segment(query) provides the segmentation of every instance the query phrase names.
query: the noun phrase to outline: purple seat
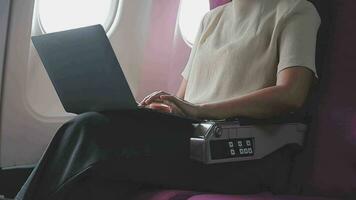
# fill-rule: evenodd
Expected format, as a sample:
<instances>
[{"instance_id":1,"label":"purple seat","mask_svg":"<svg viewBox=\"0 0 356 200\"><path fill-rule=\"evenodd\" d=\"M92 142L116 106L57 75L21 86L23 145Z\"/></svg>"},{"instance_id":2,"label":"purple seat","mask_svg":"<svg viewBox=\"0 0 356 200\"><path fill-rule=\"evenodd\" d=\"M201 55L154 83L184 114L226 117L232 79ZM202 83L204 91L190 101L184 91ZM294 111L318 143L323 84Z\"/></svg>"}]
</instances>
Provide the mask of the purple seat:
<instances>
[{"instance_id":1,"label":"purple seat","mask_svg":"<svg viewBox=\"0 0 356 200\"><path fill-rule=\"evenodd\" d=\"M210 8L213 9L217 7L225 4L231 1L232 0L210 0Z\"/></svg>"},{"instance_id":2,"label":"purple seat","mask_svg":"<svg viewBox=\"0 0 356 200\"><path fill-rule=\"evenodd\" d=\"M190 191L168 190L160 191L141 194L137 196L134 200L340 200L335 198L313 197L287 196L289 195L275 195L268 193L263 193L252 195L233 195L211 194L203 194L195 192Z\"/></svg>"},{"instance_id":3,"label":"purple seat","mask_svg":"<svg viewBox=\"0 0 356 200\"><path fill-rule=\"evenodd\" d=\"M170 190L142 193L137 195L136 200L322 200L351 199L356 200L356 93L353 88L356 84L356 28L354 20L356 16L356 0L313 0L322 18L322 25L319 32L317 58L318 72L320 76L318 95L318 104L313 107L314 113L313 122L310 128L305 150L296 158L295 166L291 177L290 194L295 194L290 196L265 193L250 195L237 195L203 194L198 192ZM212 8L229 2L229 0L210 0Z\"/></svg>"},{"instance_id":4,"label":"purple seat","mask_svg":"<svg viewBox=\"0 0 356 200\"><path fill-rule=\"evenodd\" d=\"M324 59L319 65L322 76L320 82L319 106L317 105L317 115L310 134L314 134L309 142L306 152L310 157L305 160L303 169L304 177L303 189L304 193L313 194L322 194L332 196L344 196L350 199L356 199L356 92L352 90L356 83L356 70L355 66L356 60L355 54L356 40L356 28L355 24L351 19L355 19L356 15L356 1L352 0L321 0L316 3L323 7L323 13L326 18L323 23L325 29L321 29L321 34L326 31L325 27L329 27L329 34L328 39L322 38L322 45L325 52ZM298 176L302 173L297 172Z\"/></svg>"}]
</instances>

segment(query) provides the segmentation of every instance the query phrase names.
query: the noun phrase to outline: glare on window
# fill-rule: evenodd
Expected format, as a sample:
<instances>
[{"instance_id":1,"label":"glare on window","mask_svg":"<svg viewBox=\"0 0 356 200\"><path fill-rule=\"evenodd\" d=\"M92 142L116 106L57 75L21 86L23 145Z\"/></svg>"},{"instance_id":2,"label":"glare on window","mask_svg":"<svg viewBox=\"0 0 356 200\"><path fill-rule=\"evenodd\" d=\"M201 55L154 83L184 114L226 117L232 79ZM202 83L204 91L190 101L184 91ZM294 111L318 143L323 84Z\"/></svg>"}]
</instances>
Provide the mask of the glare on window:
<instances>
[{"instance_id":1,"label":"glare on window","mask_svg":"<svg viewBox=\"0 0 356 200\"><path fill-rule=\"evenodd\" d=\"M43 29L47 33L54 32L76 28L98 24L102 24L106 29L107 27L108 18L112 16L112 7L114 4L114 0L39 0L39 15L40 23Z\"/></svg>"},{"instance_id":2,"label":"glare on window","mask_svg":"<svg viewBox=\"0 0 356 200\"><path fill-rule=\"evenodd\" d=\"M182 34L185 40L188 44L192 45L194 42L201 23L201 21L204 16L210 9L210 7L209 0L181 0L180 8L179 21L179 26Z\"/></svg>"}]
</instances>

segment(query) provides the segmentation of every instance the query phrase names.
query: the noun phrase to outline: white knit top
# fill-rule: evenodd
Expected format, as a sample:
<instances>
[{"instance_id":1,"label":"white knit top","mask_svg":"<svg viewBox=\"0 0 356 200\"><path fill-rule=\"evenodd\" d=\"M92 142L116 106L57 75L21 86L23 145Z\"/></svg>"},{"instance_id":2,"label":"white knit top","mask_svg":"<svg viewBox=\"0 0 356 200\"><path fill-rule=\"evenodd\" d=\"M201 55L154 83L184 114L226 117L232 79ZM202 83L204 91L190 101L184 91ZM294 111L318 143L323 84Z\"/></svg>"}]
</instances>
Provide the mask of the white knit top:
<instances>
[{"instance_id":1,"label":"white knit top","mask_svg":"<svg viewBox=\"0 0 356 200\"><path fill-rule=\"evenodd\" d=\"M317 33L320 23L320 18L314 6L306 0L233 0L232 2L210 11L204 18L192 50L191 55L182 75L188 82L184 99L192 103L210 103L222 101L238 97L266 87L272 86L276 84L277 73L289 67L305 67L313 71L316 77L315 62L315 50Z\"/></svg>"}]
</instances>

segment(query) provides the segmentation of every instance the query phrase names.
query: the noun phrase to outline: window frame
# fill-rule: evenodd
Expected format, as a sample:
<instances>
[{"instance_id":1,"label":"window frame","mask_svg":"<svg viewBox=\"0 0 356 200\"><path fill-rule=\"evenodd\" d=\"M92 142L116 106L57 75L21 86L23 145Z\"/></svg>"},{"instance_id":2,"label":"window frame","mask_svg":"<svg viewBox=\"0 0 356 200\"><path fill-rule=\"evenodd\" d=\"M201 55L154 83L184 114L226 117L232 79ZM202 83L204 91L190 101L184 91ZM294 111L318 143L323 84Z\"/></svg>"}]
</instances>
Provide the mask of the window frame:
<instances>
[{"instance_id":1,"label":"window frame","mask_svg":"<svg viewBox=\"0 0 356 200\"><path fill-rule=\"evenodd\" d=\"M196 38L197 34L193 42L189 41L189 40L185 34L183 33L182 28L181 18L183 14L182 13L182 5L184 0L181 0L180 2L178 14L177 21L177 25L180 33L182 37L182 38L187 45L191 48L192 48L195 42ZM208 4L208 6L210 9L211 4L209 0L206 0ZM208 10L205 14L211 10L209 9ZM200 19L203 20L203 19L204 18ZM198 27L197 27L198 29L200 28Z\"/></svg>"},{"instance_id":2,"label":"window frame","mask_svg":"<svg viewBox=\"0 0 356 200\"><path fill-rule=\"evenodd\" d=\"M104 24L104 30L107 32L105 33L109 33L112 28L113 28L115 20L118 14L119 8L120 0L110 0L112 1L112 5L109 12L110 12L106 21ZM39 6L40 8L40 2L46 0L36 0L35 5L35 13L34 17L36 21L37 30L32 32L39 34L46 34L48 33L42 23L41 18L40 11Z\"/></svg>"},{"instance_id":3,"label":"window frame","mask_svg":"<svg viewBox=\"0 0 356 200\"><path fill-rule=\"evenodd\" d=\"M76 114L69 113L64 110L64 112L47 114L42 112L36 108L34 106L31 102L28 92L30 91L26 85L25 95L23 101L25 108L35 119L42 122L51 123L62 123L63 121L67 121L73 118ZM110 9L110 16L109 14L107 20L105 23L106 27L104 27L108 37L114 32L118 25L118 21L120 16L121 6L123 0L112 0L112 5ZM45 30L44 30L40 21L39 8L39 2L42 0L35 0L34 3L32 19L32 25L31 36L35 36L40 35L47 34ZM31 46L29 56L29 65L31 65L31 61L33 65L41 65L35 60L33 55L35 51ZM26 82L28 84L30 71L29 72L29 67L28 65L26 70L27 76Z\"/></svg>"}]
</instances>

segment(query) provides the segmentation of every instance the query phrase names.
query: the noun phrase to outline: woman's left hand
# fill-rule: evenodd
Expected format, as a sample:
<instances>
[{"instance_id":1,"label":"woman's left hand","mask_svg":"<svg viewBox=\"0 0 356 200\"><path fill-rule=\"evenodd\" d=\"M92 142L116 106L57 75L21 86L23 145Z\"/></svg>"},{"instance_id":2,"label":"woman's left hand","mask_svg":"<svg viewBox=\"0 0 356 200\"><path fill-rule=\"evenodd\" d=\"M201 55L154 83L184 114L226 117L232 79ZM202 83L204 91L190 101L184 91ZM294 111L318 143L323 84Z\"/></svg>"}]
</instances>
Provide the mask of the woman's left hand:
<instances>
[{"instance_id":1,"label":"woman's left hand","mask_svg":"<svg viewBox=\"0 0 356 200\"><path fill-rule=\"evenodd\" d=\"M174 110L178 110L178 113L181 115L194 118L201 118L201 107L198 105L192 104L188 102L178 98L172 95L161 95L160 98L163 104L167 105L168 106L172 109Z\"/></svg>"}]
</instances>

